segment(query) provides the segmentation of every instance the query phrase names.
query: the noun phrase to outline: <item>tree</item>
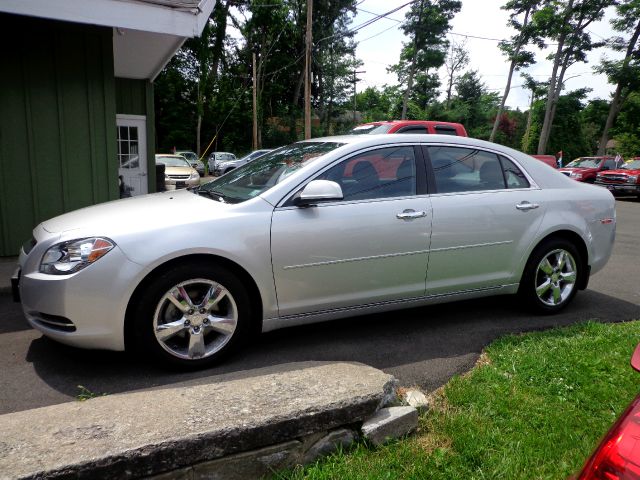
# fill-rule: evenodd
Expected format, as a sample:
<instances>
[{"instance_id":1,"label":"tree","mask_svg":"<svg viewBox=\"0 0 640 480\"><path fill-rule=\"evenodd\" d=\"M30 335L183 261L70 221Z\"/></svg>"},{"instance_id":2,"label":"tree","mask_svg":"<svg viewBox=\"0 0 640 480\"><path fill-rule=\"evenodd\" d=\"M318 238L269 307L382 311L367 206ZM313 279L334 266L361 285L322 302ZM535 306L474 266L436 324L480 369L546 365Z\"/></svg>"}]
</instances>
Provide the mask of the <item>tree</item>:
<instances>
[{"instance_id":1,"label":"tree","mask_svg":"<svg viewBox=\"0 0 640 480\"><path fill-rule=\"evenodd\" d=\"M533 116L532 114L534 105L537 101L544 93L547 88L548 84L547 82L538 82L531 76L527 74L521 74L524 81L524 87L531 92L531 98L527 116L525 131L522 140L521 149L527 153L534 153L535 149L531 140L533 136L531 131L532 127L532 120ZM537 138L539 134L539 130L535 136Z\"/></svg>"},{"instance_id":2,"label":"tree","mask_svg":"<svg viewBox=\"0 0 640 480\"><path fill-rule=\"evenodd\" d=\"M538 32L531 25L530 19L532 15L538 8L542 0L510 0L501 8L507 10L512 10L509 19L508 24L515 29L517 33L512 37L511 41L504 41L499 44L499 48L507 57L510 62L509 71L505 88L489 140L493 142L499 126L504 120L502 114L504 107L510 91L512 78L514 71L527 67L534 62L534 53L524 50L524 47L530 43L537 43L540 47L541 41ZM523 15L522 23L518 18Z\"/></svg>"},{"instance_id":3,"label":"tree","mask_svg":"<svg viewBox=\"0 0 640 480\"><path fill-rule=\"evenodd\" d=\"M587 28L593 22L602 18L605 8L612 4L614 0L545 0L545 6L533 14L533 25L547 37L557 42L556 52L549 57L554 62L548 88L545 109L545 113L538 144L538 154L544 154L548 143L559 97L562 90L565 73L570 66L578 62L586 62L586 53L600 45L593 42Z\"/></svg>"},{"instance_id":4,"label":"tree","mask_svg":"<svg viewBox=\"0 0 640 480\"><path fill-rule=\"evenodd\" d=\"M609 82L616 85L608 115L603 129L598 148L598 154L603 156L609 137L609 132L624 103L632 91L640 90L640 0L624 0L616 6L617 18L613 19L611 23L616 31L625 34L631 34L630 39L626 41L621 37L612 39L612 48L617 51L624 51L625 55L622 60L614 61L604 59L597 71L607 74Z\"/></svg>"},{"instance_id":5,"label":"tree","mask_svg":"<svg viewBox=\"0 0 640 480\"><path fill-rule=\"evenodd\" d=\"M401 54L399 63L393 69L398 75L401 80L406 78L407 86L404 94L401 118L405 120L409 101L412 94L416 71L424 71L427 78L429 69L438 69L444 62L445 52L447 46L446 33L451 29L450 22L454 16L461 8L461 0L422 0L413 3L405 17L406 21L401 27L405 34L412 37L412 42L404 45Z\"/></svg>"},{"instance_id":6,"label":"tree","mask_svg":"<svg viewBox=\"0 0 640 480\"><path fill-rule=\"evenodd\" d=\"M466 49L466 42L458 43L452 42L450 48L450 49L445 61L445 66L447 73L447 80L448 84L447 88L446 107L447 111L450 107L452 89L455 82L460 71L468 65L469 61L469 55Z\"/></svg>"}]
</instances>

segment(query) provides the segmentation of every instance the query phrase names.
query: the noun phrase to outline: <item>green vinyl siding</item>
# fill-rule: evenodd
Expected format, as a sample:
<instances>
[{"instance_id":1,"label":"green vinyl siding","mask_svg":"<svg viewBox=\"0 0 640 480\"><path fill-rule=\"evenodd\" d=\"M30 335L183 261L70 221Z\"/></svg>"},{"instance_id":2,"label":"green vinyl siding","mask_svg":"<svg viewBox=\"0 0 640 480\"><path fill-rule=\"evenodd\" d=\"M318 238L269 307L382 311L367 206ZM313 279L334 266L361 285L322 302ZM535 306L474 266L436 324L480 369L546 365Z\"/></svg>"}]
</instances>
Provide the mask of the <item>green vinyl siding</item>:
<instances>
[{"instance_id":1,"label":"green vinyl siding","mask_svg":"<svg viewBox=\"0 0 640 480\"><path fill-rule=\"evenodd\" d=\"M3 74L0 78L0 255L15 255L24 241L30 237L32 228L42 221L65 212L118 197L115 118L116 112L115 85L113 71L112 29L79 25L0 13L3 28L0 35L3 46Z\"/></svg>"},{"instance_id":2,"label":"green vinyl siding","mask_svg":"<svg viewBox=\"0 0 640 480\"><path fill-rule=\"evenodd\" d=\"M131 79L115 78L116 110L117 114L137 115L146 116L146 125L148 185L148 192L155 192L155 122L153 94L153 84L147 80L137 80Z\"/></svg>"}]
</instances>

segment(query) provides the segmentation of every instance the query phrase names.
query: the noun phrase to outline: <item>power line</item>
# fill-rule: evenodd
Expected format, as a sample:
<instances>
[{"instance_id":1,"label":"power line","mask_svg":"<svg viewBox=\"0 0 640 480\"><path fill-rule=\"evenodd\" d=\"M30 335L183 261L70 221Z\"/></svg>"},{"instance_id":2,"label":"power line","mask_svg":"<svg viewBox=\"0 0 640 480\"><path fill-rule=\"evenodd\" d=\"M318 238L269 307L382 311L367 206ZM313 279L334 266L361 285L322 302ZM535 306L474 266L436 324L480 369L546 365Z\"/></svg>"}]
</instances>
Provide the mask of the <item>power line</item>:
<instances>
[{"instance_id":1,"label":"power line","mask_svg":"<svg viewBox=\"0 0 640 480\"><path fill-rule=\"evenodd\" d=\"M360 8L356 8L356 10L376 16L380 14L373 12ZM393 21L400 24L404 22L403 21L395 19L396 18L385 17L385 19Z\"/></svg>"}]
</instances>

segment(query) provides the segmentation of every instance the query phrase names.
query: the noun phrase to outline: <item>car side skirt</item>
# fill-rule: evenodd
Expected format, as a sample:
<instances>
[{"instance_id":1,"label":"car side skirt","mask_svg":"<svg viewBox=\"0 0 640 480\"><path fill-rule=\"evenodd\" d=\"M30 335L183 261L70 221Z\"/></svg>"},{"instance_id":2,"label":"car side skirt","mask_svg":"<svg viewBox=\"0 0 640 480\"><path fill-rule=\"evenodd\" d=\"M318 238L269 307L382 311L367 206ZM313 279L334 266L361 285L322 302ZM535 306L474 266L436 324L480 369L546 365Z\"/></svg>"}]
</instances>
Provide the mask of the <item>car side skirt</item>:
<instances>
[{"instance_id":1,"label":"car side skirt","mask_svg":"<svg viewBox=\"0 0 640 480\"><path fill-rule=\"evenodd\" d=\"M513 284L434 295L428 295L417 297L376 303L344 308L327 310L296 315L291 315L268 319L264 319L262 331L267 332L282 328L334 320L343 318L378 313L423 306L491 296L517 293L519 284Z\"/></svg>"}]
</instances>

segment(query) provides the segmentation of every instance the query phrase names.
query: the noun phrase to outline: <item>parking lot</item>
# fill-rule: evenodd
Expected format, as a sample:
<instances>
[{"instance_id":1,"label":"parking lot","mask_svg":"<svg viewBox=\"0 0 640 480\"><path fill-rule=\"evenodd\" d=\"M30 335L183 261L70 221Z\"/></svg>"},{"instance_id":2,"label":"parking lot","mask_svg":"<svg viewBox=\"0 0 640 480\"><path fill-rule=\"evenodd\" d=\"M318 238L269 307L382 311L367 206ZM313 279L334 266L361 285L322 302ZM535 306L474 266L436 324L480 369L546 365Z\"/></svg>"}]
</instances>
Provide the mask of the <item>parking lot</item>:
<instances>
[{"instance_id":1,"label":"parking lot","mask_svg":"<svg viewBox=\"0 0 640 480\"><path fill-rule=\"evenodd\" d=\"M613 256L604 270L593 277L587 291L580 292L574 303L559 315L544 317L530 315L521 309L513 297L501 297L380 314L276 331L263 335L250 347L230 358L221 366L203 371L186 373L170 372L139 361L123 353L86 351L63 346L45 338L26 324L18 304L12 303L9 293L0 293L0 361L3 367L0 371L0 414L74 400L80 394L111 394L153 387L174 386L180 383L212 383L222 379L251 377L267 371L296 369L299 362L349 361L365 363L395 375L403 385L432 390L443 384L454 374L463 372L472 366L485 345L501 335L574 323L591 319L602 321L621 321L640 318L640 274L637 251L640 240L640 200L617 200L618 221L617 238Z\"/></svg>"}]
</instances>

